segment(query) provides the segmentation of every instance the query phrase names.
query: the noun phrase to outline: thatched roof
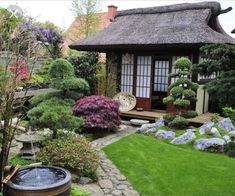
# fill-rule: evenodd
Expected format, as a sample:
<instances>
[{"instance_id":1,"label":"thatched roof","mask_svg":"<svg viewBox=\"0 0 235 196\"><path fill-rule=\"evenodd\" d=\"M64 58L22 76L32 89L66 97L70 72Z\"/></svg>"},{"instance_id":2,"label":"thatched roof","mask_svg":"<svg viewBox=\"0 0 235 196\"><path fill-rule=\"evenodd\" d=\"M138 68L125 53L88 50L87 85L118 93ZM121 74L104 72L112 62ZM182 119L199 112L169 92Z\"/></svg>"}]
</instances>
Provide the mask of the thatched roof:
<instances>
[{"instance_id":1,"label":"thatched roof","mask_svg":"<svg viewBox=\"0 0 235 196\"><path fill-rule=\"evenodd\" d=\"M201 3L186 3L167 6L134 9L122 11L119 11L115 17L114 21L105 29L97 33L92 36L82 40L80 40L70 45L70 48L81 50L90 50L105 51L117 49L134 49L142 48L155 49L160 47L169 46L201 45L209 43L226 43L235 44L235 40L224 32L218 21L218 15L231 10L231 8L222 11L219 2L203 2Z\"/></svg>"}]
</instances>

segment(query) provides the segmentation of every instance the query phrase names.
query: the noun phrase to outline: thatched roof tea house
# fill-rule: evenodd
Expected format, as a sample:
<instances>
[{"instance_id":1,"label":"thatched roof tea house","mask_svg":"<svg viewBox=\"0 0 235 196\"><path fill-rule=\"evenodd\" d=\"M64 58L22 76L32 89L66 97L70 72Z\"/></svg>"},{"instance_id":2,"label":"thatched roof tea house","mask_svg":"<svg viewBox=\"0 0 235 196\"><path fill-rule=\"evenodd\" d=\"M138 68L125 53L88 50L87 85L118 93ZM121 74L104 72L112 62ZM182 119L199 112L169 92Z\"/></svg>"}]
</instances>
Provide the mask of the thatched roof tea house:
<instances>
[{"instance_id":1,"label":"thatched roof tea house","mask_svg":"<svg viewBox=\"0 0 235 196\"><path fill-rule=\"evenodd\" d=\"M157 109L165 109L162 99L167 95L167 87L173 81L168 78L168 73L174 71L172 64L178 58L184 56L189 57L194 64L201 60L199 50L202 45L214 43L222 43L235 44L235 40L224 32L219 23L218 16L231 10L231 8L223 10L218 2L203 2L201 3L186 3L167 6L133 9L129 10L119 11L110 25L105 29L97 33L92 36L74 43L69 48L80 50L106 52L108 60L115 59L117 66L113 68L116 73L120 91L129 92L133 94L137 97L137 107L141 107L146 110ZM195 107L200 114L208 110L208 94L202 89L198 89L198 101ZM191 79L201 81L206 79L200 76L194 75Z\"/></svg>"}]
</instances>

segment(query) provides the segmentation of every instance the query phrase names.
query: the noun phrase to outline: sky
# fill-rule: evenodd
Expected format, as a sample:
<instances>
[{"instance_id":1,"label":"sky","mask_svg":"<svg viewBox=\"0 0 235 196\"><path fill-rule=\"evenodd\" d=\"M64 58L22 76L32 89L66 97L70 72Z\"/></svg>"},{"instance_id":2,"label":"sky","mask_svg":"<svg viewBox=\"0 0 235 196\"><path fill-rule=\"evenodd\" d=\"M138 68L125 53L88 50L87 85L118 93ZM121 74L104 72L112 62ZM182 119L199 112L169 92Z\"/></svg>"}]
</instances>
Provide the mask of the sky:
<instances>
[{"instance_id":1,"label":"sky","mask_svg":"<svg viewBox=\"0 0 235 196\"><path fill-rule=\"evenodd\" d=\"M22 8L22 9L26 14L31 16L37 20L42 22L46 21L50 21L65 30L70 26L74 19L74 15L72 13L71 8L71 4L72 0L0 0L0 7L4 7L6 8L10 5L17 5ZM194 2L200 2L203 0L170 0L172 1L166 0L101 0L100 11L107 12L107 5L114 5L118 7L118 10L130 9L133 8L148 7L166 5L189 2L193 3ZM235 38L235 34L230 33L235 27L235 0L217 0L221 5L222 9L226 9L227 7L231 7L234 9L226 14L219 15L219 20L225 32L229 34Z\"/></svg>"}]
</instances>

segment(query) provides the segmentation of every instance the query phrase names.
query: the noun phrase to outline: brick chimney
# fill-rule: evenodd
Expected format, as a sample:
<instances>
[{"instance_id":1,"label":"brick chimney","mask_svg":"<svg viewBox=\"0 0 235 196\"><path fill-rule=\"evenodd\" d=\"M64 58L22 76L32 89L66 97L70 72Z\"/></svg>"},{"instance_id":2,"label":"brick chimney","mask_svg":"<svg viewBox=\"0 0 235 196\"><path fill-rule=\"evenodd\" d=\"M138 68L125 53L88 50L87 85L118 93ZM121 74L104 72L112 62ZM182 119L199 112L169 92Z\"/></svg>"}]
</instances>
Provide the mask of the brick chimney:
<instances>
[{"instance_id":1,"label":"brick chimney","mask_svg":"<svg viewBox=\"0 0 235 196\"><path fill-rule=\"evenodd\" d=\"M109 5L108 8L108 20L112 21L113 20L115 15L116 15L117 9L118 7L113 5Z\"/></svg>"}]
</instances>

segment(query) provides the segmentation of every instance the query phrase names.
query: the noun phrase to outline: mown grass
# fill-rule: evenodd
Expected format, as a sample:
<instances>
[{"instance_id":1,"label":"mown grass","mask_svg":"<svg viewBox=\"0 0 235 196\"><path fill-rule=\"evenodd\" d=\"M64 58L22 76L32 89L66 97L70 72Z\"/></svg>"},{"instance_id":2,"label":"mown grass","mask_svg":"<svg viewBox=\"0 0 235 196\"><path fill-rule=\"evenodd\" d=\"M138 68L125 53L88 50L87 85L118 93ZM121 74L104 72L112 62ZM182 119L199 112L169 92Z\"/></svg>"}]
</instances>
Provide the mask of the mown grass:
<instances>
[{"instance_id":1,"label":"mown grass","mask_svg":"<svg viewBox=\"0 0 235 196\"><path fill-rule=\"evenodd\" d=\"M106 154L129 180L138 192L143 196L235 196L235 159L233 159L221 154L205 153L194 149L188 145L175 146L155 139L149 136L135 134L126 137L104 148L103 149Z\"/></svg>"}]
</instances>

